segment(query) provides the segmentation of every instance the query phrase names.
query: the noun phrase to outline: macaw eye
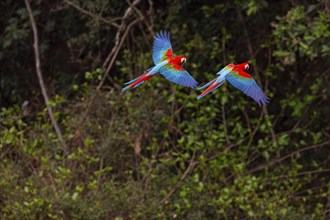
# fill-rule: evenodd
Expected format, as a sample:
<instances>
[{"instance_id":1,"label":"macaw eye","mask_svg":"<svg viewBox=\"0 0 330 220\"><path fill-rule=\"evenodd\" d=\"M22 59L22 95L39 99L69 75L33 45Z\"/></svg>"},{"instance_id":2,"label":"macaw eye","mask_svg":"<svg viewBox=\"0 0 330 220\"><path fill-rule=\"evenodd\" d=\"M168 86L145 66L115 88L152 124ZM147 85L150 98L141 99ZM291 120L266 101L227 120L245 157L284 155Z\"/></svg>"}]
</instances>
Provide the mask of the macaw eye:
<instances>
[{"instance_id":1,"label":"macaw eye","mask_svg":"<svg viewBox=\"0 0 330 220\"><path fill-rule=\"evenodd\" d=\"M244 70L248 70L249 68L249 64L245 64L244 68L246 69Z\"/></svg>"},{"instance_id":2,"label":"macaw eye","mask_svg":"<svg viewBox=\"0 0 330 220\"><path fill-rule=\"evenodd\" d=\"M186 58L181 58L181 63L185 63L186 62Z\"/></svg>"}]
</instances>

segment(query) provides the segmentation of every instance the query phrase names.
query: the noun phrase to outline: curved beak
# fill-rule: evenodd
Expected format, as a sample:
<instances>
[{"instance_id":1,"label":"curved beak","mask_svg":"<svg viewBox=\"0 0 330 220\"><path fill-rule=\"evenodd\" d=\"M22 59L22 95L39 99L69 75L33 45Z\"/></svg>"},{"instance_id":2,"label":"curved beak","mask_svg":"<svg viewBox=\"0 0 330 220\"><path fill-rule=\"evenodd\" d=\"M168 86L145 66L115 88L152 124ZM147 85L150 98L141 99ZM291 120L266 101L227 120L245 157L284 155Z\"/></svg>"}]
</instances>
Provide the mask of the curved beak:
<instances>
[{"instance_id":1,"label":"curved beak","mask_svg":"<svg viewBox=\"0 0 330 220\"><path fill-rule=\"evenodd\" d=\"M186 58L181 58L181 64L185 63L186 62Z\"/></svg>"}]
</instances>

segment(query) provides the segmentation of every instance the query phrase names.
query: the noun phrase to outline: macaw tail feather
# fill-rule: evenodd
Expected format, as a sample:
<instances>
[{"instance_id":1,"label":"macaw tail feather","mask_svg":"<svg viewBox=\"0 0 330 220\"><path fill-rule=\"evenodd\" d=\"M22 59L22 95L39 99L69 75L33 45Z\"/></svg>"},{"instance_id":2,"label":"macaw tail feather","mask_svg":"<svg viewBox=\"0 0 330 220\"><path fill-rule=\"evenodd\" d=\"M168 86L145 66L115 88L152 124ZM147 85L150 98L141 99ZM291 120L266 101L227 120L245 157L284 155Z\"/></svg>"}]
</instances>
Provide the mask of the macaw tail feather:
<instances>
[{"instance_id":1,"label":"macaw tail feather","mask_svg":"<svg viewBox=\"0 0 330 220\"><path fill-rule=\"evenodd\" d=\"M213 80L202 86L196 89L196 90L200 90L205 88L212 84L214 82L215 82L216 79Z\"/></svg>"},{"instance_id":2,"label":"macaw tail feather","mask_svg":"<svg viewBox=\"0 0 330 220\"><path fill-rule=\"evenodd\" d=\"M128 82L124 83L124 85L128 85L138 80L141 76L138 77ZM142 76L147 74L148 73L153 69L151 68L149 68Z\"/></svg>"},{"instance_id":3,"label":"macaw tail feather","mask_svg":"<svg viewBox=\"0 0 330 220\"><path fill-rule=\"evenodd\" d=\"M130 81L126 83L125 82L126 87L122 89L122 93L123 92L131 88L135 88L142 84L153 76L154 75L146 75L149 73L149 69L147 72L137 78Z\"/></svg>"},{"instance_id":4,"label":"macaw tail feather","mask_svg":"<svg viewBox=\"0 0 330 220\"><path fill-rule=\"evenodd\" d=\"M145 82L146 81L143 81L135 85L134 86L133 88L136 88Z\"/></svg>"},{"instance_id":5,"label":"macaw tail feather","mask_svg":"<svg viewBox=\"0 0 330 220\"><path fill-rule=\"evenodd\" d=\"M217 83L215 83L211 84L204 92L197 97L197 99L201 99L202 98L206 95L214 90L223 84L224 81Z\"/></svg>"},{"instance_id":6,"label":"macaw tail feather","mask_svg":"<svg viewBox=\"0 0 330 220\"><path fill-rule=\"evenodd\" d=\"M139 78L140 77L136 78L128 82L124 83L124 85L128 85L138 80Z\"/></svg>"}]
</instances>

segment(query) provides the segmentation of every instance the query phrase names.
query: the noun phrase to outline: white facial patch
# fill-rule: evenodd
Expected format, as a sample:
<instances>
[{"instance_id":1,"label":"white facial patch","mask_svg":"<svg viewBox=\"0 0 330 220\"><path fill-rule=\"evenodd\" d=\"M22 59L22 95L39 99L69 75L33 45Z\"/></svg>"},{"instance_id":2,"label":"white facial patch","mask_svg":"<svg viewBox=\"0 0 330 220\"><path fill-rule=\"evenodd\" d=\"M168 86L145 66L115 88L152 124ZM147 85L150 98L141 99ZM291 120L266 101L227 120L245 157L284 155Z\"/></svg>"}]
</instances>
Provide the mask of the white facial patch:
<instances>
[{"instance_id":1,"label":"white facial patch","mask_svg":"<svg viewBox=\"0 0 330 220\"><path fill-rule=\"evenodd\" d=\"M182 63L186 62L186 58L181 58L181 63Z\"/></svg>"},{"instance_id":2,"label":"white facial patch","mask_svg":"<svg viewBox=\"0 0 330 220\"><path fill-rule=\"evenodd\" d=\"M248 70L249 68L249 64L245 64L244 66L245 70Z\"/></svg>"}]
</instances>

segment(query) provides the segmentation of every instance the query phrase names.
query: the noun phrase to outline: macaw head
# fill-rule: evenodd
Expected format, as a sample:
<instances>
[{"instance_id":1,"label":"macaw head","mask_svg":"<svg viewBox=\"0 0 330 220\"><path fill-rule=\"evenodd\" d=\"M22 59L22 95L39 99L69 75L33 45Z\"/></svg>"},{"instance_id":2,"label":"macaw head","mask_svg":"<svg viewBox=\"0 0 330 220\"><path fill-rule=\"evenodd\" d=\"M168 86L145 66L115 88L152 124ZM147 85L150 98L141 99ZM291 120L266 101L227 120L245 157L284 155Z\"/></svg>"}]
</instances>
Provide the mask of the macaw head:
<instances>
[{"instance_id":1,"label":"macaw head","mask_svg":"<svg viewBox=\"0 0 330 220\"><path fill-rule=\"evenodd\" d=\"M186 62L186 57L184 56L177 56L175 59L176 63L180 65L181 65Z\"/></svg>"},{"instance_id":2,"label":"macaw head","mask_svg":"<svg viewBox=\"0 0 330 220\"><path fill-rule=\"evenodd\" d=\"M238 64L237 63L236 68L243 70L248 70L249 69L249 65L248 62L243 62L245 63Z\"/></svg>"}]
</instances>

